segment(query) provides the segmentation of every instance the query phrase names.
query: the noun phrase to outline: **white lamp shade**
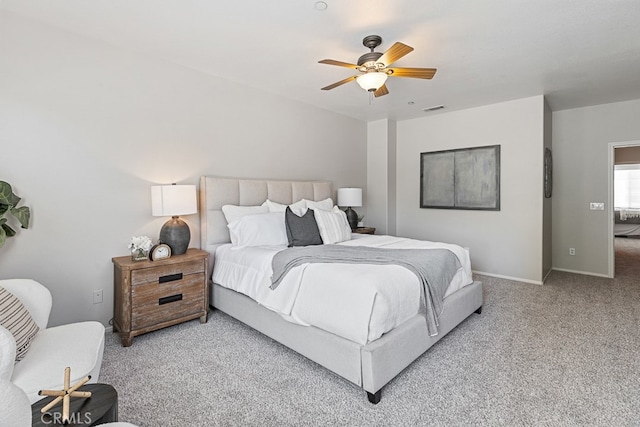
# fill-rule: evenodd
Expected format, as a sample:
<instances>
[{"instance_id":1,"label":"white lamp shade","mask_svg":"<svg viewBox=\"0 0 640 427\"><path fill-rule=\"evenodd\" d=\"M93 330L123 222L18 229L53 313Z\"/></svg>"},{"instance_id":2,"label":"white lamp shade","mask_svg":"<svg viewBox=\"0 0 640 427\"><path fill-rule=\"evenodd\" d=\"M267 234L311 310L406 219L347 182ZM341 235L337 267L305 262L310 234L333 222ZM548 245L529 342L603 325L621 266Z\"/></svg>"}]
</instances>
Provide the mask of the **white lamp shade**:
<instances>
[{"instance_id":1,"label":"white lamp shade","mask_svg":"<svg viewBox=\"0 0 640 427\"><path fill-rule=\"evenodd\" d=\"M385 84L387 78L387 74L383 72L368 72L357 77L356 80L359 85L363 89L367 91L375 91Z\"/></svg>"},{"instance_id":2,"label":"white lamp shade","mask_svg":"<svg viewBox=\"0 0 640 427\"><path fill-rule=\"evenodd\" d=\"M339 206L352 207L362 207L362 188L339 188L337 196Z\"/></svg>"},{"instance_id":3,"label":"white lamp shade","mask_svg":"<svg viewBox=\"0 0 640 427\"><path fill-rule=\"evenodd\" d=\"M151 187L152 211L152 216L175 216L193 214L197 213L196 185L161 185Z\"/></svg>"}]
</instances>

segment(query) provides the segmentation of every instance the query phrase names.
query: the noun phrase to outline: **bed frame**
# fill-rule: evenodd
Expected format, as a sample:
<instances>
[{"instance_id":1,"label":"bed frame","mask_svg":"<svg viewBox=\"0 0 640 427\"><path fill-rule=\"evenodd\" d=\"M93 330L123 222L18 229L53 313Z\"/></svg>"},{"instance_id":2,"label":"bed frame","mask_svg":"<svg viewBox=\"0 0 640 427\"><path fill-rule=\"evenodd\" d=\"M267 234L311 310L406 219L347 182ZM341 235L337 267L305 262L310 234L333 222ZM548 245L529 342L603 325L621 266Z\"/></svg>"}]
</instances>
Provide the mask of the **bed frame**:
<instances>
[{"instance_id":1,"label":"bed frame","mask_svg":"<svg viewBox=\"0 0 640 427\"><path fill-rule=\"evenodd\" d=\"M284 320L276 313L261 306L247 296L210 282L210 305L233 317L328 369L366 391L369 401L375 404L381 400L381 388L456 326L473 313L481 313L483 301L481 282L474 282L449 296L444 300L438 335L433 337L429 336L423 315L419 314L372 342L362 345L312 326L301 326ZM229 234L221 207L226 204L251 206L261 204L267 199L285 204L290 204L303 198L317 201L332 197L335 201L331 182L253 180L204 176L200 180L200 190L201 248L210 253L210 277L214 262L213 255L217 246L229 242Z\"/></svg>"}]
</instances>

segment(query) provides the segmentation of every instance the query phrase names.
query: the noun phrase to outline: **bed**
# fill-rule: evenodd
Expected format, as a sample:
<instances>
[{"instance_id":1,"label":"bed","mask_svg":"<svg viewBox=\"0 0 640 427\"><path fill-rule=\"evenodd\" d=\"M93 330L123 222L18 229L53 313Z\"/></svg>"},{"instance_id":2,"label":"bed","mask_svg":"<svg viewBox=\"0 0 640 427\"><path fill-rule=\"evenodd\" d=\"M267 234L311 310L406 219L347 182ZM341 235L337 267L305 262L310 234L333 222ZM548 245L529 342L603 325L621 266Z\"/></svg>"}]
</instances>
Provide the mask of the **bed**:
<instances>
[{"instance_id":1,"label":"bed","mask_svg":"<svg viewBox=\"0 0 640 427\"><path fill-rule=\"evenodd\" d=\"M627 209L623 210L617 208L614 212L614 236L640 236L640 210L636 209Z\"/></svg>"},{"instance_id":2,"label":"bed","mask_svg":"<svg viewBox=\"0 0 640 427\"><path fill-rule=\"evenodd\" d=\"M380 401L383 387L424 352L474 312L480 314L483 302L481 282L466 283L444 298L436 336L425 327L426 315L422 309L375 339L348 338L313 325L299 324L257 302L245 294L210 280L210 305L244 323L317 363L364 390L370 402L375 404ZM289 181L273 181L202 176L200 180L199 196L200 200L201 248L210 253L210 270L214 268L216 262L215 251L223 251L229 247L230 237L226 218L222 211L223 205L258 206L268 200L288 205L303 199L319 201L334 197L331 182ZM385 240L384 236L369 236L379 238L373 243ZM323 265L317 263L317 271L322 272ZM353 236L359 239L364 236Z\"/></svg>"}]
</instances>

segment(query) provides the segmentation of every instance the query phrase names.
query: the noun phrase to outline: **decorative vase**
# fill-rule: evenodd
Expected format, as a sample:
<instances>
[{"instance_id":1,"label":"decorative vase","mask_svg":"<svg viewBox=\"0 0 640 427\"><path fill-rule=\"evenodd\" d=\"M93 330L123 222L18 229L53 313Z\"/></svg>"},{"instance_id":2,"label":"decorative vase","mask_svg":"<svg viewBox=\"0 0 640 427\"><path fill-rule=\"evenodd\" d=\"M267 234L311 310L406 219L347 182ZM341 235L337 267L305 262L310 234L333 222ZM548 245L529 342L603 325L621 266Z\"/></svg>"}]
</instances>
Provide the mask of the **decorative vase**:
<instances>
[{"instance_id":1,"label":"decorative vase","mask_svg":"<svg viewBox=\"0 0 640 427\"><path fill-rule=\"evenodd\" d=\"M132 249L131 252L131 257L133 261L141 261L148 260L149 253L150 252L143 249Z\"/></svg>"}]
</instances>

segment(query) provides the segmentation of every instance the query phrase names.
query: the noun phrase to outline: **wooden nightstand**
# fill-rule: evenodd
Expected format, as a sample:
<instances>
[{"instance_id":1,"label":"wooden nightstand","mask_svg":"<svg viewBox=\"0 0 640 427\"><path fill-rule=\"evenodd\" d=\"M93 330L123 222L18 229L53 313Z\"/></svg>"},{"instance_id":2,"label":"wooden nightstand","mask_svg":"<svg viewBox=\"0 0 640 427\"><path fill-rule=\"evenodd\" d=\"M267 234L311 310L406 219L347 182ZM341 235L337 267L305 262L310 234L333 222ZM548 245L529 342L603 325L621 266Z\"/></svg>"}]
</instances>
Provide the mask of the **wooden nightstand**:
<instances>
[{"instance_id":1,"label":"wooden nightstand","mask_svg":"<svg viewBox=\"0 0 640 427\"><path fill-rule=\"evenodd\" d=\"M203 323L207 322L208 306L208 286L206 276L208 269L208 252L197 249L189 249L186 254L173 256L167 259L155 261L132 261L130 256L116 257L112 259L114 266L114 315L113 326L114 332L119 332L123 346L127 347L131 345L135 336L197 318Z\"/></svg>"},{"instance_id":2,"label":"wooden nightstand","mask_svg":"<svg viewBox=\"0 0 640 427\"><path fill-rule=\"evenodd\" d=\"M357 227L357 228L352 230L352 232L362 234L375 234L375 232L376 228L372 227Z\"/></svg>"}]
</instances>

